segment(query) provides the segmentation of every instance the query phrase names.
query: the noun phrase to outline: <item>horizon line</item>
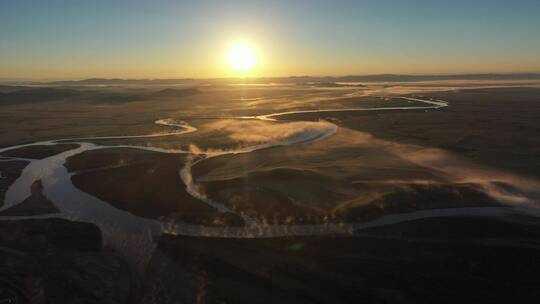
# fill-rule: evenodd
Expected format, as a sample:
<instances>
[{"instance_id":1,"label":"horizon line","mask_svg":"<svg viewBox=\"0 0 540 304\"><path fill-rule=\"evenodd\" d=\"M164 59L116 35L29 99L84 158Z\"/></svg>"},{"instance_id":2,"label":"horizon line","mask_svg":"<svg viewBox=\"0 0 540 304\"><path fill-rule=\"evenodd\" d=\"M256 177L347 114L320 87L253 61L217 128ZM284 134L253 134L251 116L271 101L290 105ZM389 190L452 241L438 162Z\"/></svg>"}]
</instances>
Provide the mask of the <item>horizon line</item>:
<instances>
[{"instance_id":1,"label":"horizon line","mask_svg":"<svg viewBox=\"0 0 540 304\"><path fill-rule=\"evenodd\" d=\"M534 72L476 72L454 73L406 73L402 74L396 73L358 74L328 75L300 75L278 76L235 76L213 77L162 77L156 78L146 77L101 77L97 76L85 77L45 78L5 77L0 77L0 82L39 82L43 83L66 82L79 82L92 80L113 81L168 81L181 80L185 81L189 80L194 81L230 80L239 79L249 80L264 79L283 79L306 78L324 78L333 79L357 77L443 77L450 77L495 76L531 76L540 77L540 71Z\"/></svg>"}]
</instances>

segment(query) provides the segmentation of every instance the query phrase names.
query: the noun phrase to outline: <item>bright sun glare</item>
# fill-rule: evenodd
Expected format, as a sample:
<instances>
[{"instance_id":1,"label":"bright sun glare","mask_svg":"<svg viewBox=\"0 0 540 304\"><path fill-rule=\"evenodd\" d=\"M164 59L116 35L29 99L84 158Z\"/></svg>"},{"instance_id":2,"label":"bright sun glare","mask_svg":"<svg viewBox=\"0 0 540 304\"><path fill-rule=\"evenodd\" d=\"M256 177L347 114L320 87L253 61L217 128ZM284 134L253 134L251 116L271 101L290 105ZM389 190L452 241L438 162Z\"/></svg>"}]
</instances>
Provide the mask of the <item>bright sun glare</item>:
<instances>
[{"instance_id":1,"label":"bright sun glare","mask_svg":"<svg viewBox=\"0 0 540 304\"><path fill-rule=\"evenodd\" d=\"M248 72L254 68L256 64L256 55L254 49L248 45L243 43L240 43L233 46L229 51L229 63L232 69L237 72Z\"/></svg>"}]
</instances>

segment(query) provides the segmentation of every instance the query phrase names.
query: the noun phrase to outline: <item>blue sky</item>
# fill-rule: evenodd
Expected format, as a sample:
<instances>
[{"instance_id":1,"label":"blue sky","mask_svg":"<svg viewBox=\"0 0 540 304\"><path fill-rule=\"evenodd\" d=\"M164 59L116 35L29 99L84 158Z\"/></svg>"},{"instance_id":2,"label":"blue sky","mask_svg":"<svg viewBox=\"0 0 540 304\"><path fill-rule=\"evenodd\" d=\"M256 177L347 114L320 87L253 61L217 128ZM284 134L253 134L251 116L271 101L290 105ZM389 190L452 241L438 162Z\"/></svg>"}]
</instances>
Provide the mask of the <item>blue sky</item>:
<instances>
[{"instance_id":1,"label":"blue sky","mask_svg":"<svg viewBox=\"0 0 540 304\"><path fill-rule=\"evenodd\" d=\"M451 73L540 71L540 1L425 1L421 0L403 1L85 1L18 1L0 0L0 78L152 77L220 77L229 75L225 58L229 46L236 41L245 41L255 48L260 61L255 76L370 74L377 73Z\"/></svg>"}]
</instances>

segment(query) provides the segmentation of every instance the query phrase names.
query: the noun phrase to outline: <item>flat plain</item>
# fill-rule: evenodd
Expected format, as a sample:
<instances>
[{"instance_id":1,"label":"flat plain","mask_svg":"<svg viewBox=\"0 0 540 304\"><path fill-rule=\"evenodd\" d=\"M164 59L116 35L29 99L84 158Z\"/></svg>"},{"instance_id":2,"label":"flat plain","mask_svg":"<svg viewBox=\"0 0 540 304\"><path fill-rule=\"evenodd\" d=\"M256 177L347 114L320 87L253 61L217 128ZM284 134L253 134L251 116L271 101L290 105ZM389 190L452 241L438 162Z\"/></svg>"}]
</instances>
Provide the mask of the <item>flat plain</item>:
<instances>
[{"instance_id":1,"label":"flat plain","mask_svg":"<svg viewBox=\"0 0 540 304\"><path fill-rule=\"evenodd\" d=\"M291 303L375 301L427 303L445 293L454 301L485 297L492 286L502 287L491 281L492 267L499 266L497 276L504 276L506 284L523 291L539 282L532 270L538 270L538 205L540 198L540 88L535 85L461 83L424 83L345 85L316 84L165 86L92 86L2 87L0 92L0 191L3 216L50 216L97 224L107 242L129 260L143 282L142 298L152 295L190 302L195 295L188 289L170 287L181 279L194 289L201 275L207 278L205 296L217 301L255 303L259 292ZM143 261L129 258L140 234L148 232L153 236L144 246L158 248ZM434 283L455 285L461 292L453 293ZM148 279L157 276L164 262L170 269L156 281ZM335 293L320 293L316 290L334 284ZM221 280L225 273L233 277L235 284ZM477 284L478 289L466 289L467 284ZM424 298L418 290L430 290ZM500 292L502 296L511 298L511 293ZM247 288L258 292L243 292Z\"/></svg>"}]
</instances>

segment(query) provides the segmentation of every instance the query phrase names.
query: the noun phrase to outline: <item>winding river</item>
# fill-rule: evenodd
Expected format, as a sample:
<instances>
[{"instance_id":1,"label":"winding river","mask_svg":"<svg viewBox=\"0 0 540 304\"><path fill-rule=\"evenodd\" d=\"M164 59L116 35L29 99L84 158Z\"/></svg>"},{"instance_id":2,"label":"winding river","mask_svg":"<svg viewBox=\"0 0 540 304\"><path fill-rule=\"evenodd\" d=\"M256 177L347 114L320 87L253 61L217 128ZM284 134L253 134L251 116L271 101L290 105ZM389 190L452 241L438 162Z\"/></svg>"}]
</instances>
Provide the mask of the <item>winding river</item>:
<instances>
[{"instance_id":1,"label":"winding river","mask_svg":"<svg viewBox=\"0 0 540 304\"><path fill-rule=\"evenodd\" d=\"M189 194L212 207L224 212L235 212L223 204L213 200L200 191L191 174L191 166L206 159L228 154L248 153L269 147L296 145L322 140L336 133L339 126L327 122L331 127L325 128L320 132L311 132L240 149L217 152L207 152L128 145L100 145L88 142L90 140L140 138L175 136L196 132L196 128L184 123L180 123L172 119L160 119L155 124L174 129L168 133L141 135L74 138L52 140L1 148L0 152L18 148L39 145L54 145L69 140L79 145L78 147L40 160L26 160L30 162L6 192L5 203L1 210L9 208L21 202L30 195L31 183L40 179L43 185L44 193L55 205L60 210L59 214L35 216L0 217L0 219L14 219L56 217L94 223L100 227L106 239L121 236L124 241L142 235L156 236L165 233L195 236L241 237L268 237L302 235L337 234L350 235L358 229L435 216L480 216L497 217L524 211L519 208L493 207L473 208L457 208L415 211L415 212L386 215L370 222L358 223L329 223L314 225L274 225L258 222L244 214L239 214L248 223L243 227L221 227L199 226L139 217L128 212L120 210L101 200L76 188L71 181L72 173L68 172L64 164L67 158L87 151L112 148L129 148L166 153L188 154L192 160L179 169L179 174ZM446 101L405 97L392 97L426 104L425 106L304 110L275 113L257 116L232 117L238 119L277 120L276 118L295 114L329 112L417 110L422 109L438 109L448 106ZM3 161L20 159L3 157Z\"/></svg>"}]
</instances>

